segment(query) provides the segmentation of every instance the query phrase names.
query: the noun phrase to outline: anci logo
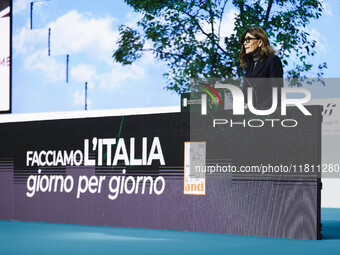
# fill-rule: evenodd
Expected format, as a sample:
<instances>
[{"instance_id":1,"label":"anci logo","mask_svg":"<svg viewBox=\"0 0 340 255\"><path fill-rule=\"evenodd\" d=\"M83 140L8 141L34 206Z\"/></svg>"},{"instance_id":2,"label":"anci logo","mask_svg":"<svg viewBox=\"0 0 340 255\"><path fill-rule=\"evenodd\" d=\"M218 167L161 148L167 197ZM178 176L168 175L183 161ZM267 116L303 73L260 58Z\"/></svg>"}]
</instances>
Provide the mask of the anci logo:
<instances>
[{"instance_id":1,"label":"anci logo","mask_svg":"<svg viewBox=\"0 0 340 255\"><path fill-rule=\"evenodd\" d=\"M252 114L260 116L267 116L275 112L279 105L281 110L281 116L287 116L287 106L296 106L305 116L309 116L313 115L305 108L304 104L310 101L311 97L311 93L307 89L301 88L281 88L281 102L278 102L278 88L272 88L272 106L268 109L256 109L254 105L253 92L253 88L248 88L247 95L247 106L245 103L245 97L242 90L238 86L227 84L217 84L213 87L207 84L200 84L206 87L202 89L205 93L201 93L201 115L207 115L208 102L207 95L209 95L217 106L217 99L222 107L223 103L219 94L215 89L223 89L230 92L232 96L232 111L233 115L245 115L245 109L248 109ZM298 125L298 122L294 119L266 119L260 118L258 119L246 119L236 122L231 119L213 119L213 127L220 125L227 125L231 127L236 126L261 127L267 124L273 127L277 124L279 124L283 127L294 127ZM298 99L293 97L299 95Z\"/></svg>"}]
</instances>

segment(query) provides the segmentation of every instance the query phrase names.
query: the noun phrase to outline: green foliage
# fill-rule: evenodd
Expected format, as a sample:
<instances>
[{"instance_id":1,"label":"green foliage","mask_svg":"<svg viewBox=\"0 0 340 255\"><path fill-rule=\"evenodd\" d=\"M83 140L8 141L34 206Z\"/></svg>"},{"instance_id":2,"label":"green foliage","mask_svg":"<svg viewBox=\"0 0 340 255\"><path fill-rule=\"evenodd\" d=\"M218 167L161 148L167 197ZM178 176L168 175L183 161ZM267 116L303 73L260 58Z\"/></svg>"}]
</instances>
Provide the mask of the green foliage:
<instances>
[{"instance_id":1,"label":"green foliage","mask_svg":"<svg viewBox=\"0 0 340 255\"><path fill-rule=\"evenodd\" d=\"M119 30L121 37L118 42L120 46L114 54L115 60L118 62L122 63L123 65L127 65L131 64L142 56L141 52L143 51L143 46L145 41L144 41L139 33L135 31L130 28L123 25L119 26Z\"/></svg>"},{"instance_id":2,"label":"green foliage","mask_svg":"<svg viewBox=\"0 0 340 255\"><path fill-rule=\"evenodd\" d=\"M136 12L142 14L142 18L137 24L140 29L138 31L122 25L119 30L121 36L118 42L118 48L113 55L114 60L125 65L131 64L142 56L143 52L152 51L156 58L167 63L169 70L164 76L168 82L167 89L180 93L188 90L190 78L230 78L241 77L244 73L244 69L239 66L240 37L245 29L251 26L260 26L264 28L272 44L278 51L278 55L282 59L284 67L292 66L291 59L295 58L299 61L294 64L292 70L285 70L285 76L292 79L303 78L311 72L313 65L307 62L307 56L315 56L316 41L308 41L309 34L304 30L311 19L318 19L323 9L320 0L233 0L232 4L238 11L236 16L234 33L228 37L222 39L221 32L221 25L225 16L227 0L125 0ZM323 68L327 68L326 63L322 63L318 67L317 77L321 77ZM146 41L152 42L152 48L144 48ZM292 85L298 86L300 84L292 83Z\"/></svg>"}]
</instances>

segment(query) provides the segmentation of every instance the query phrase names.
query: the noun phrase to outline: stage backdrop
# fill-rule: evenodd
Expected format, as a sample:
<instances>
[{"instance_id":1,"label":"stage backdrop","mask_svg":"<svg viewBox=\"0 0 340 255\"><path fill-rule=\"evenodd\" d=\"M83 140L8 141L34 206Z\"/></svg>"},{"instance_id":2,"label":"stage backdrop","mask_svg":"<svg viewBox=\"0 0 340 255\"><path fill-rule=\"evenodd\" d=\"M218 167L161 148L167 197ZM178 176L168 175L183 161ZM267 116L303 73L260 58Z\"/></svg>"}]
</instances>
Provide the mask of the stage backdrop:
<instances>
[{"instance_id":1,"label":"stage backdrop","mask_svg":"<svg viewBox=\"0 0 340 255\"><path fill-rule=\"evenodd\" d=\"M194 231L292 238L313 239L320 239L320 184L318 178L284 178L280 176L261 177L230 173L187 173L184 166L191 165L190 161L199 160L207 166L225 163L239 169L241 164L255 164L262 160L263 164L273 164L285 162L317 164L320 160L321 110L312 107L313 116L307 119L296 113L289 113L299 120L299 126L294 129L277 128L253 129L248 128L234 129L222 129L215 135L190 134L190 113L173 113L36 121L0 123L0 220L11 220L50 222ZM208 132L211 127L203 125L201 131L206 128ZM220 154L211 149L216 145ZM203 182L190 182L190 178ZM189 140L196 136L196 140ZM223 162L217 160L222 158Z\"/></svg>"}]
</instances>

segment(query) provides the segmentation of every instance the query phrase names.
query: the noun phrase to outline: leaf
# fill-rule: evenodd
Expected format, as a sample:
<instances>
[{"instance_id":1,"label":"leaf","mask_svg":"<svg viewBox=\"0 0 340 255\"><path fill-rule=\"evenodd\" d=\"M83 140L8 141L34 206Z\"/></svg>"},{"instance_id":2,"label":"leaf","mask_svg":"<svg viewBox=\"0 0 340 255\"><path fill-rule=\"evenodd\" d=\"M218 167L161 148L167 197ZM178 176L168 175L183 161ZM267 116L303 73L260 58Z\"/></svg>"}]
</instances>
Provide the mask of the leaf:
<instances>
[{"instance_id":1,"label":"leaf","mask_svg":"<svg viewBox=\"0 0 340 255\"><path fill-rule=\"evenodd\" d=\"M168 69L163 76L167 81L167 89L180 93L187 90L192 77L222 78L233 77L242 77L245 73L244 68L240 67L239 54L241 48L240 38L244 30L251 26L262 26L268 13L268 22L266 22L266 31L269 39L278 50L278 54L287 69L289 61L291 69L285 72L288 78L294 78L304 77L312 70L313 66L305 61L316 54L315 50L316 42L309 39L310 35L304 31L308 26L310 20L319 18L323 10L321 0L273 0L271 8L257 0L232 0L233 7L237 10L234 22L235 26L234 33L224 38L219 37L219 24L224 22L226 10L222 7L225 1L219 0L183 0L179 1L171 0L123 0L143 17L137 23L138 29L134 30L126 26L120 26L119 31L118 49L113 54L114 60L124 65L132 63L140 58L145 51L152 51L155 57L167 64ZM326 62L317 66L320 70L327 67ZM290 60L295 57L301 61L296 63ZM145 43L152 46L146 50ZM300 86L296 81L292 86ZM317 74L322 76L322 71Z\"/></svg>"}]
</instances>

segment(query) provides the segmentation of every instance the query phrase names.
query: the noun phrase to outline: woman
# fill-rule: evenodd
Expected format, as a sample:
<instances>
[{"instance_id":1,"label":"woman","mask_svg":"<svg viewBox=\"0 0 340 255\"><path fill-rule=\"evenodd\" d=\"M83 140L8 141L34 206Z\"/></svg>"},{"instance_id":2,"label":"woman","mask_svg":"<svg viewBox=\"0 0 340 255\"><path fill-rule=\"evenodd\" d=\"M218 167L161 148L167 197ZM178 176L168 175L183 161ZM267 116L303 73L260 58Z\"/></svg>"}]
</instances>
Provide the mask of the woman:
<instances>
[{"instance_id":1,"label":"woman","mask_svg":"<svg viewBox=\"0 0 340 255\"><path fill-rule=\"evenodd\" d=\"M274 54L275 52L270 45L268 38L264 30L259 27L251 27L244 32L241 38L241 43L240 62L242 67L246 66L246 71L243 89L247 101L247 87L253 87L253 105L257 108L270 108L272 105L272 87L283 87L283 67L280 58ZM277 100L281 100L279 96ZM270 79L264 79L266 78L272 78Z\"/></svg>"}]
</instances>

